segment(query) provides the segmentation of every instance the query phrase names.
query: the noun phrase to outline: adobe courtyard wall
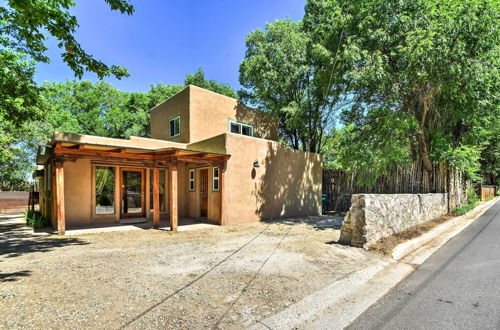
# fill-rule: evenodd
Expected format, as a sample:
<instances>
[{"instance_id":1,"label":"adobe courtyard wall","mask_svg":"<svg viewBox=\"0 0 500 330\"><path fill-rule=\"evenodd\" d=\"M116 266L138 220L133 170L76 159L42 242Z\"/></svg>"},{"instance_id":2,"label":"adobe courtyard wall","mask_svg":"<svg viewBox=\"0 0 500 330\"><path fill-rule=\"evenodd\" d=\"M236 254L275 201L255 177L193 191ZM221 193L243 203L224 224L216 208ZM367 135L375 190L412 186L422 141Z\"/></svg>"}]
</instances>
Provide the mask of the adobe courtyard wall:
<instances>
[{"instance_id":1,"label":"adobe courtyard wall","mask_svg":"<svg viewBox=\"0 0 500 330\"><path fill-rule=\"evenodd\" d=\"M441 216L448 212L448 198L446 193L431 193L429 194L356 194L352 196L352 204L342 224L340 238L339 242L367 249L373 244L380 239L405 230L413 226L432 220Z\"/></svg>"},{"instance_id":2,"label":"adobe courtyard wall","mask_svg":"<svg viewBox=\"0 0 500 330\"><path fill-rule=\"evenodd\" d=\"M225 175L223 196L225 208L223 224L232 224L290 217L321 215L322 167L321 155L289 149L279 142L272 141L235 134L226 133L226 152L232 156L227 163L227 169ZM256 160L260 167L253 167Z\"/></svg>"}]
</instances>

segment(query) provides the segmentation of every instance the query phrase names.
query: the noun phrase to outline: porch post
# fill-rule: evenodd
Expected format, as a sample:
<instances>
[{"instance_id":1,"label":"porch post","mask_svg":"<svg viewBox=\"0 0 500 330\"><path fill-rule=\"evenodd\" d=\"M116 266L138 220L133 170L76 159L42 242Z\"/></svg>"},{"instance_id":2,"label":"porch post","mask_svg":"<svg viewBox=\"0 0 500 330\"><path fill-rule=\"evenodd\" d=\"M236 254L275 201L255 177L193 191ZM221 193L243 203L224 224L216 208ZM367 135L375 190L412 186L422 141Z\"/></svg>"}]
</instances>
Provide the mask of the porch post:
<instances>
[{"instance_id":1,"label":"porch post","mask_svg":"<svg viewBox=\"0 0 500 330\"><path fill-rule=\"evenodd\" d=\"M65 235L65 217L64 194L64 171L63 162L56 162L55 165L55 209L55 215L57 226L58 235Z\"/></svg>"},{"instance_id":2,"label":"porch post","mask_svg":"<svg viewBox=\"0 0 500 330\"><path fill-rule=\"evenodd\" d=\"M169 196L170 200L170 210L169 214L170 218L170 226L172 231L177 231L178 223L178 176L177 169L176 165L169 167L170 187L170 192Z\"/></svg>"},{"instance_id":3,"label":"porch post","mask_svg":"<svg viewBox=\"0 0 500 330\"><path fill-rule=\"evenodd\" d=\"M160 224L160 200L159 196L160 188L159 190L160 179L160 175L159 168L155 167L154 166L153 173L153 227L158 228Z\"/></svg>"},{"instance_id":4,"label":"porch post","mask_svg":"<svg viewBox=\"0 0 500 330\"><path fill-rule=\"evenodd\" d=\"M115 212L115 222L116 224L120 223L121 209L121 198L120 200L122 190L121 183L120 167L116 165L115 170L115 180L114 184L115 190L114 198ZM95 210L91 211L95 213Z\"/></svg>"},{"instance_id":5,"label":"porch post","mask_svg":"<svg viewBox=\"0 0 500 330\"><path fill-rule=\"evenodd\" d=\"M224 190L225 172L225 168L224 163L223 163L220 169L220 223L221 225L225 225L226 220L225 219L225 211L224 194Z\"/></svg>"}]
</instances>

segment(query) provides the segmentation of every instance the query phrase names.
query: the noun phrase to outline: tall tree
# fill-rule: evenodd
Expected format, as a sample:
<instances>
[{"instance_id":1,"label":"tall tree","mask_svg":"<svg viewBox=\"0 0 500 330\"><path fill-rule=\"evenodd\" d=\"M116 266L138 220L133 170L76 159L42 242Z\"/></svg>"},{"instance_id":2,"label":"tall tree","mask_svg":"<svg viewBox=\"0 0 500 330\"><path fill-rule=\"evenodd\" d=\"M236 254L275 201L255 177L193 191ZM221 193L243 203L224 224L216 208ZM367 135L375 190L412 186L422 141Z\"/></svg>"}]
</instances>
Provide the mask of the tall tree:
<instances>
[{"instance_id":1,"label":"tall tree","mask_svg":"<svg viewBox=\"0 0 500 330\"><path fill-rule=\"evenodd\" d=\"M302 22L297 23L290 20L278 20L273 23L267 24L265 30L258 29L252 32L247 36L245 57L240 67L240 82L243 87L239 92L241 99L262 110L271 112L279 118L281 136L292 148L315 152L322 152L327 142L326 137L334 126L335 113L349 102L344 78L342 72L346 69L338 59L325 58L325 50L321 47L313 45L309 35L304 31Z\"/></svg>"},{"instance_id":2,"label":"tall tree","mask_svg":"<svg viewBox=\"0 0 500 330\"><path fill-rule=\"evenodd\" d=\"M371 112L381 108L391 111L391 116L398 116L403 119L413 116L414 125L407 127L407 143L418 158L422 159L427 169L431 169L433 160L444 160L474 172L478 167L478 162L471 161L480 154L482 133L484 121L492 121L499 109L500 74L499 70L500 48L500 6L497 0L425 0L403 1L370 0L354 1L326 0L308 0L303 24L314 42L321 45L333 58L340 48L350 53L352 68L345 75L351 82L351 91L357 105L348 109L350 118L368 118Z\"/></svg>"}]
</instances>

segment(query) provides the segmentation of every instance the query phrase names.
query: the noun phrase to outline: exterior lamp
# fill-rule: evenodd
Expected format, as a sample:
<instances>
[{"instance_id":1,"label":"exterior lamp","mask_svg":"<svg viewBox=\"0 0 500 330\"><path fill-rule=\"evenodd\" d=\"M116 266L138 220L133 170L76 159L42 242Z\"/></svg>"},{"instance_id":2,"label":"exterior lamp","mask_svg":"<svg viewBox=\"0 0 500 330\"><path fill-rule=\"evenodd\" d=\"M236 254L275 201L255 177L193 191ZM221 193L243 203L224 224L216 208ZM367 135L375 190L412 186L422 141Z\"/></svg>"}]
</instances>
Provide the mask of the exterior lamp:
<instances>
[{"instance_id":1,"label":"exterior lamp","mask_svg":"<svg viewBox=\"0 0 500 330\"><path fill-rule=\"evenodd\" d=\"M255 160L253 164L254 169L255 168L259 168L260 166L258 160Z\"/></svg>"},{"instance_id":2,"label":"exterior lamp","mask_svg":"<svg viewBox=\"0 0 500 330\"><path fill-rule=\"evenodd\" d=\"M53 146L42 143L40 143L38 146L40 155L45 155L48 148L53 148L51 147Z\"/></svg>"}]
</instances>

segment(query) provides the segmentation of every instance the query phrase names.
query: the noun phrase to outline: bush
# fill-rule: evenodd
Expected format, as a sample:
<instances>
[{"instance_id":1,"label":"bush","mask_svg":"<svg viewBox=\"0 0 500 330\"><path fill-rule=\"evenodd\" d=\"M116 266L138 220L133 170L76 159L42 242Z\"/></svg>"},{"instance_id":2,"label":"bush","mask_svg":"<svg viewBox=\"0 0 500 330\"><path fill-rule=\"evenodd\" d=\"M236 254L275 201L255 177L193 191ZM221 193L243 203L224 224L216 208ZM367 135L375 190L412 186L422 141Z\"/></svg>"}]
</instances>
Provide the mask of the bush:
<instances>
[{"instance_id":1,"label":"bush","mask_svg":"<svg viewBox=\"0 0 500 330\"><path fill-rule=\"evenodd\" d=\"M31 226L35 229L47 227L49 223L48 219L43 216L39 211L35 211L28 209L24 212L24 214L27 225Z\"/></svg>"},{"instance_id":2,"label":"bush","mask_svg":"<svg viewBox=\"0 0 500 330\"><path fill-rule=\"evenodd\" d=\"M471 184L467 189L467 203L470 204L474 204L478 202L479 200L479 198L474 187Z\"/></svg>"},{"instance_id":3,"label":"bush","mask_svg":"<svg viewBox=\"0 0 500 330\"><path fill-rule=\"evenodd\" d=\"M451 212L452 215L459 216L464 214L472 210L476 207L478 203L476 201L475 203L469 204L464 205L464 206L453 209Z\"/></svg>"}]
</instances>

